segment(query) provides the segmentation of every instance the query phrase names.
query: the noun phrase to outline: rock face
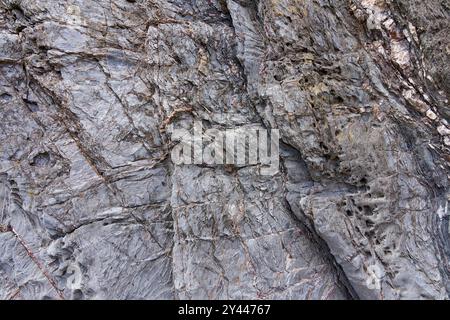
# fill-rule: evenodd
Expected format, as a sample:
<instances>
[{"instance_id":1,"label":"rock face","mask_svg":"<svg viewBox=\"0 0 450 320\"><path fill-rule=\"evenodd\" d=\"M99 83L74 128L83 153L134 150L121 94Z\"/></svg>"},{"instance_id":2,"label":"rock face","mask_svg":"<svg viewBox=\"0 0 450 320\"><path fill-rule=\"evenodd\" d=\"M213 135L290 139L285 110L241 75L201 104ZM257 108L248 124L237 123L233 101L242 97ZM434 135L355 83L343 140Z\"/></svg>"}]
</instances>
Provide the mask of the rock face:
<instances>
[{"instance_id":1,"label":"rock face","mask_svg":"<svg viewBox=\"0 0 450 320\"><path fill-rule=\"evenodd\" d=\"M450 153L450 65L450 3L445 0L135 0L33 0L0 0L0 287L0 299L448 299L450 290L448 187ZM242 128L253 125L280 130L280 172L271 176L259 175L258 166L175 165L169 156L174 144L171 127L192 129L194 121L202 121L204 128Z\"/></svg>"}]
</instances>

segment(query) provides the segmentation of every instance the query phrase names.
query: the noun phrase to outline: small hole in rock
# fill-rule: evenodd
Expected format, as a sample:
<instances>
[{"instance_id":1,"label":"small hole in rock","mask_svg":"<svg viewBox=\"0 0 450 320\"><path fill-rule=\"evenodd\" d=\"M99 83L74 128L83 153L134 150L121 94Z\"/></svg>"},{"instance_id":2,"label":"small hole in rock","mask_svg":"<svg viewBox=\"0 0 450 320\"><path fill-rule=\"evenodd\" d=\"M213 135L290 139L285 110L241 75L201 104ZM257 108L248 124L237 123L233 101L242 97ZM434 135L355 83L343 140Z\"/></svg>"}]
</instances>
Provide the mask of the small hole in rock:
<instances>
[{"instance_id":1,"label":"small hole in rock","mask_svg":"<svg viewBox=\"0 0 450 320\"><path fill-rule=\"evenodd\" d=\"M373 212L370 206L365 206L367 205L363 206L364 214L367 215L373 215Z\"/></svg>"},{"instance_id":2,"label":"small hole in rock","mask_svg":"<svg viewBox=\"0 0 450 320\"><path fill-rule=\"evenodd\" d=\"M83 299L83 292L79 289L77 289L73 291L73 299L75 300L79 300Z\"/></svg>"},{"instance_id":3,"label":"small hole in rock","mask_svg":"<svg viewBox=\"0 0 450 320\"><path fill-rule=\"evenodd\" d=\"M374 231L372 230L367 231L365 233L366 237L371 238L375 235Z\"/></svg>"},{"instance_id":4,"label":"small hole in rock","mask_svg":"<svg viewBox=\"0 0 450 320\"><path fill-rule=\"evenodd\" d=\"M21 26L16 27L16 32L19 33L25 29L27 27L23 25L19 25Z\"/></svg>"},{"instance_id":5,"label":"small hole in rock","mask_svg":"<svg viewBox=\"0 0 450 320\"><path fill-rule=\"evenodd\" d=\"M48 152L44 152L37 154L33 159L33 160L31 164L33 166L42 167L47 165L50 161L50 156Z\"/></svg>"},{"instance_id":6,"label":"small hole in rock","mask_svg":"<svg viewBox=\"0 0 450 320\"><path fill-rule=\"evenodd\" d=\"M9 101L13 98L12 97L11 95L7 93L4 93L0 95L0 100L4 101L7 102L5 101Z\"/></svg>"},{"instance_id":7,"label":"small hole in rock","mask_svg":"<svg viewBox=\"0 0 450 320\"><path fill-rule=\"evenodd\" d=\"M366 220L366 226L369 227L369 228L374 226L374 222L370 221L371 220Z\"/></svg>"}]
</instances>

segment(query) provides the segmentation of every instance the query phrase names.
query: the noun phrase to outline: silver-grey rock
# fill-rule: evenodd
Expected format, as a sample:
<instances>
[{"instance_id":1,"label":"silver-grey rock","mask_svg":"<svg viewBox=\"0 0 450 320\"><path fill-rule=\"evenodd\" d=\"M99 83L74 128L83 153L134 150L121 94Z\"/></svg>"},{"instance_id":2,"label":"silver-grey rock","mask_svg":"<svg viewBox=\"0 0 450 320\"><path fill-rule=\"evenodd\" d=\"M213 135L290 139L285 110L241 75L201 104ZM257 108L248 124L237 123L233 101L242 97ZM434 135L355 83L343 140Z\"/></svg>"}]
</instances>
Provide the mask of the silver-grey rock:
<instances>
[{"instance_id":1,"label":"silver-grey rock","mask_svg":"<svg viewBox=\"0 0 450 320\"><path fill-rule=\"evenodd\" d=\"M0 265L0 299L448 299L450 290L449 195L450 132L449 1L408 0L191 0L68 0L0 0ZM228 129L252 126L281 130L280 171L272 176L261 176L257 166L174 165L169 156L173 145L170 126L192 129L193 121L202 121L204 128Z\"/></svg>"}]
</instances>

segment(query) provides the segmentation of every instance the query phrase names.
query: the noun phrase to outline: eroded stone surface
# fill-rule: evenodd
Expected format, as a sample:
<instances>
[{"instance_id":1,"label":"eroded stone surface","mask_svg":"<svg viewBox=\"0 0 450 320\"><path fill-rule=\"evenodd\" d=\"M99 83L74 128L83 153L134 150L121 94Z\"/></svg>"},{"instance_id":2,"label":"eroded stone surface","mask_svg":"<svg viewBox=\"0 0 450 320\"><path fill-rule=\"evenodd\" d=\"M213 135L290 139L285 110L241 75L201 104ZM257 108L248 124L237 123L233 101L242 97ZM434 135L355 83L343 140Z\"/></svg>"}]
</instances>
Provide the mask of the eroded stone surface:
<instances>
[{"instance_id":1,"label":"eroded stone surface","mask_svg":"<svg viewBox=\"0 0 450 320\"><path fill-rule=\"evenodd\" d=\"M443 1L263 0L136 1L116 0L26 1L4 0L0 2L0 104L1 108L0 211L0 298L5 299L265 299L447 299L449 290L448 144L449 52L448 32L449 6ZM256 166L229 167L196 165L176 166L170 161L171 125L192 129L193 120L202 120L204 128L227 129L257 125L281 130L280 172L273 176L260 176Z\"/></svg>"}]
</instances>

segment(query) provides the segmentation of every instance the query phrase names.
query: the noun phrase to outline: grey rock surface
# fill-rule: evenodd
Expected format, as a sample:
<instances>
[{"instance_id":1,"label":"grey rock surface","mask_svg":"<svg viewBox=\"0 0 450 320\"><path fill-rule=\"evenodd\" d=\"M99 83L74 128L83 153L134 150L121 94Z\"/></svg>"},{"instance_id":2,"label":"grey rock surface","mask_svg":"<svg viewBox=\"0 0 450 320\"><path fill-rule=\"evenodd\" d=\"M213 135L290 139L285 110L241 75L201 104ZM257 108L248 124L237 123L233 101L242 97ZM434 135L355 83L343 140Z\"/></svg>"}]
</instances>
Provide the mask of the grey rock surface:
<instances>
[{"instance_id":1,"label":"grey rock surface","mask_svg":"<svg viewBox=\"0 0 450 320\"><path fill-rule=\"evenodd\" d=\"M446 0L158 0L67 0L0 0L0 293L0 299L448 299L450 290L449 238L450 84L450 3ZM192 129L193 121L202 121L204 128L226 129L253 126L280 130L280 172L271 176L259 175L258 166L175 165L169 156L175 142L170 133L174 126Z\"/></svg>"}]
</instances>

